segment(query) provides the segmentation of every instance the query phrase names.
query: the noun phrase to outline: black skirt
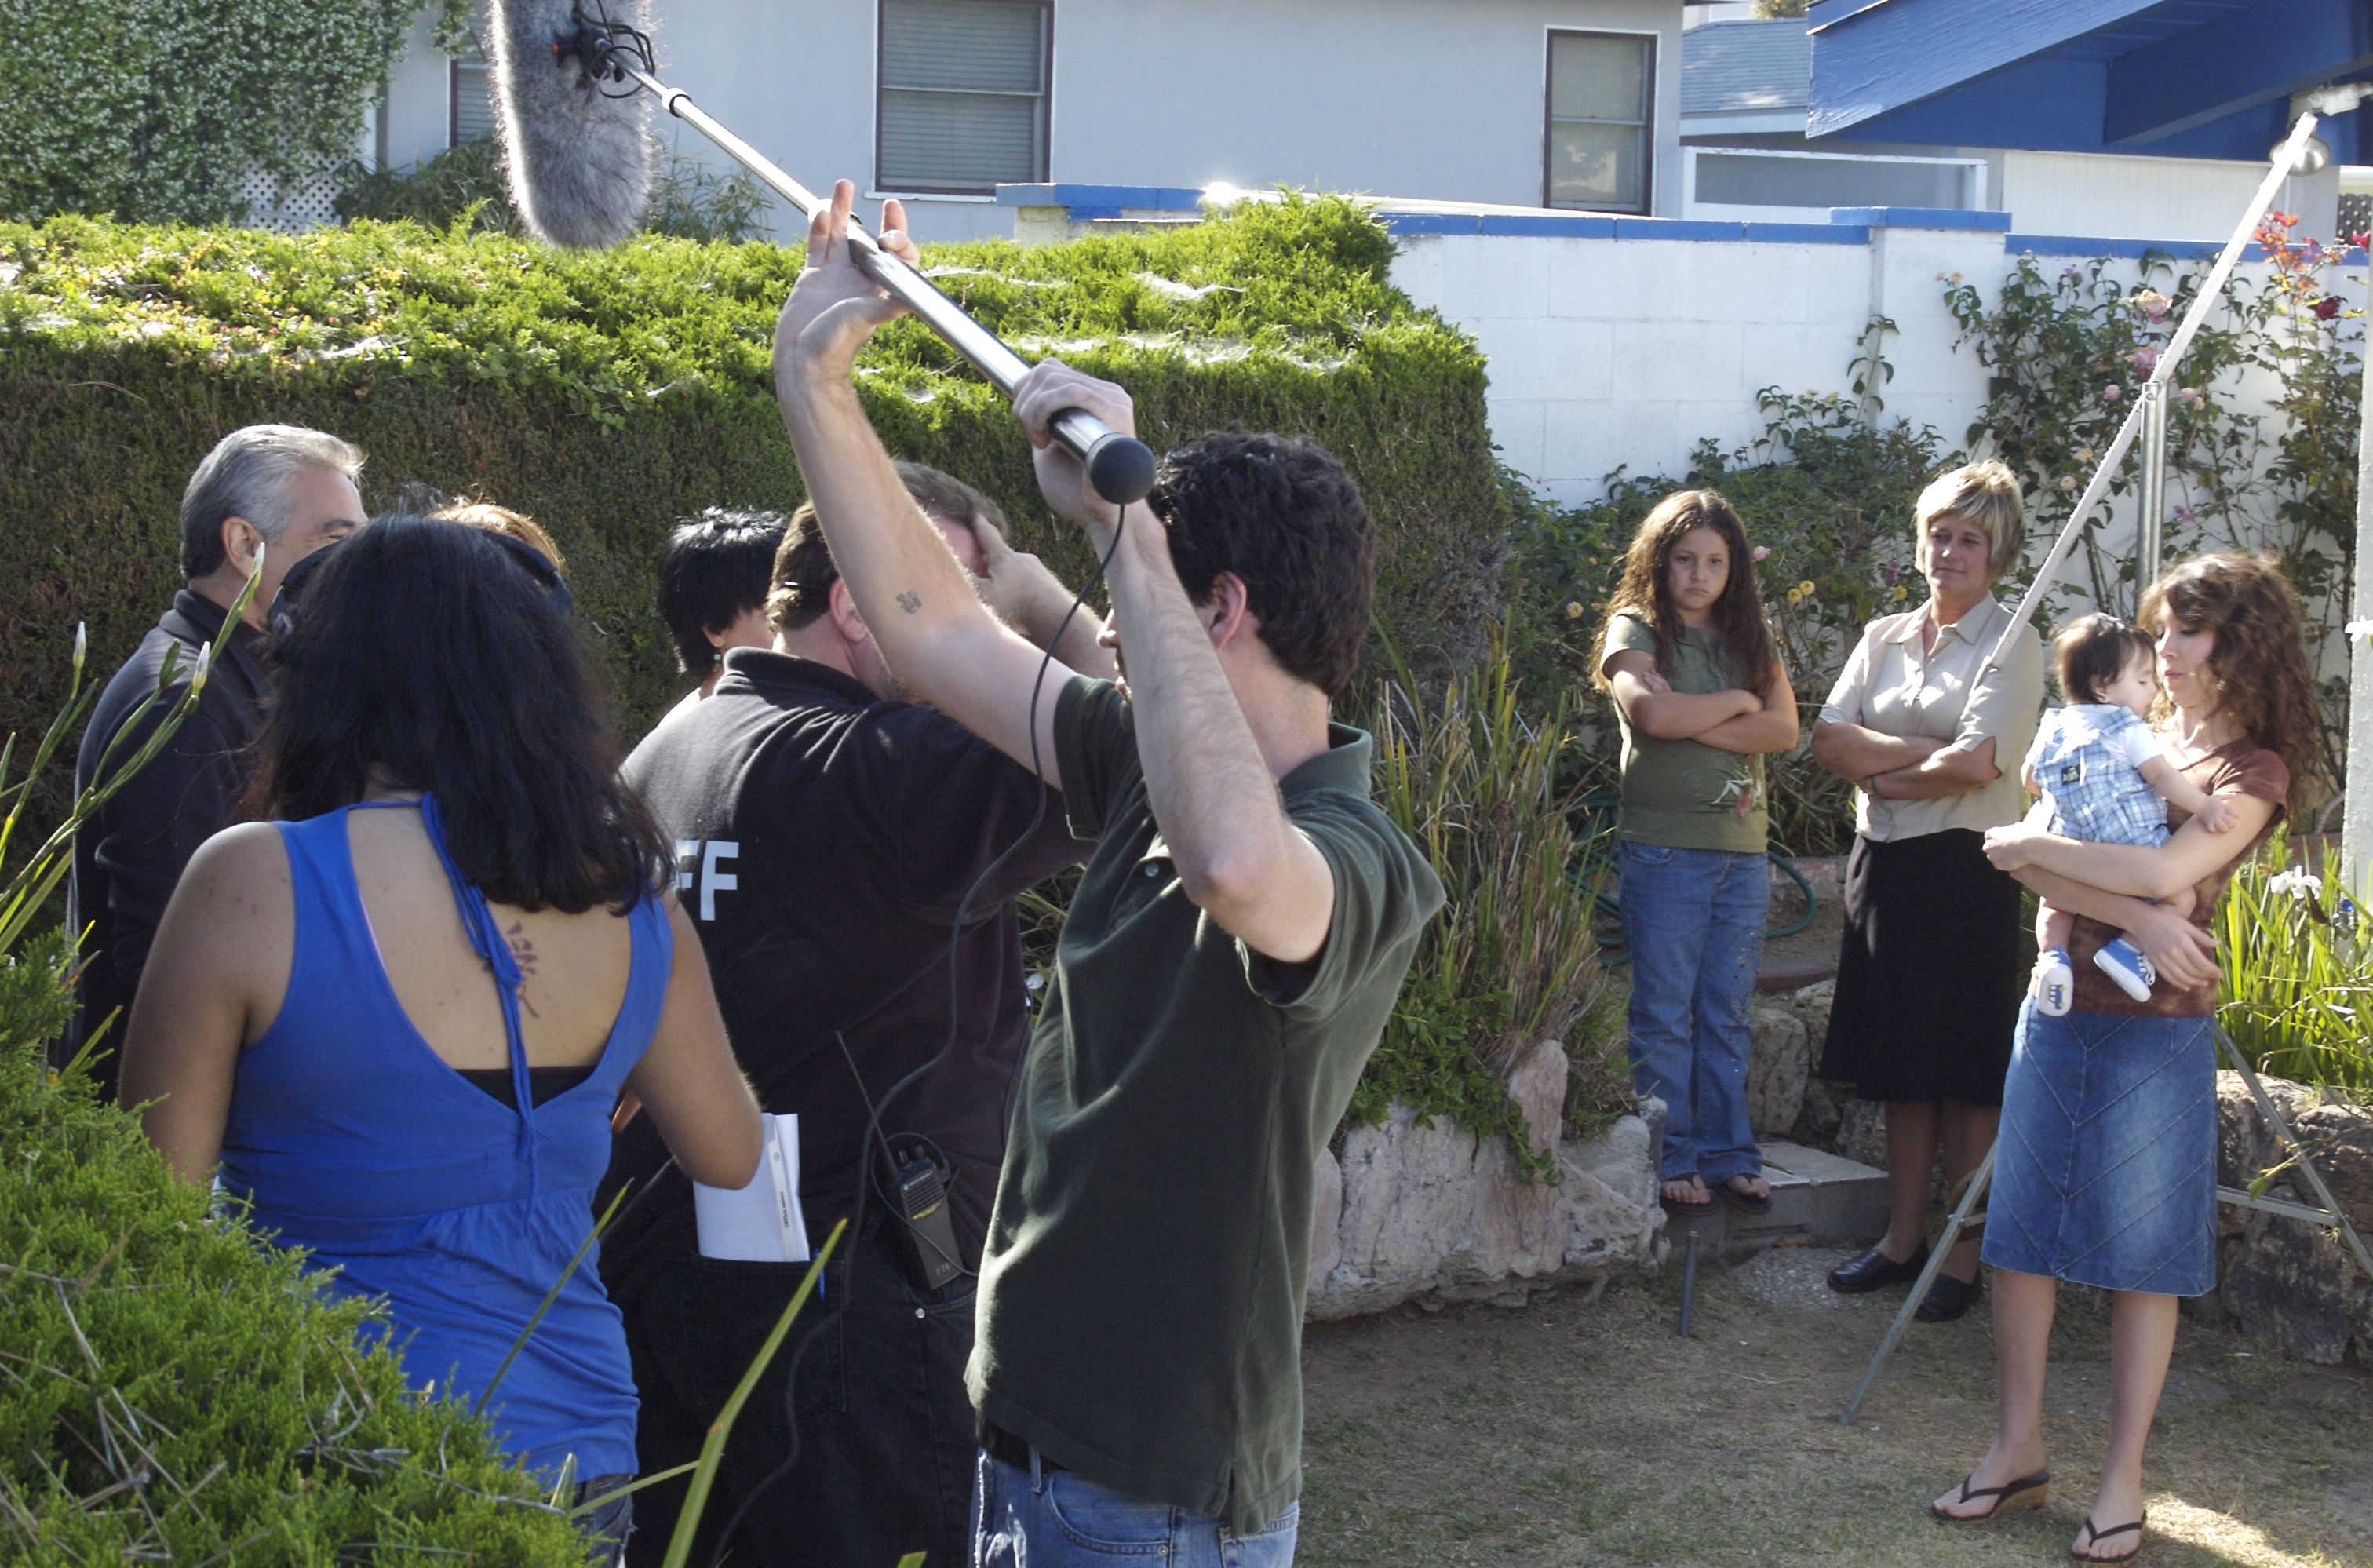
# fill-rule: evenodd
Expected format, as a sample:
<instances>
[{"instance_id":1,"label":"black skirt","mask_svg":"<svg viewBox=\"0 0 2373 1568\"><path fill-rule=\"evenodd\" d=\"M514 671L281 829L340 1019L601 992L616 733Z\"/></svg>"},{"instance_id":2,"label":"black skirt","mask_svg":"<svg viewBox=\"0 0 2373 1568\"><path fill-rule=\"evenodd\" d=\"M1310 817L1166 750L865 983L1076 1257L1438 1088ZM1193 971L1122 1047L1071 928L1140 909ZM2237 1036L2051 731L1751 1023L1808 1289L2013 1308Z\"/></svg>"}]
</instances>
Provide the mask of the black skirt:
<instances>
[{"instance_id":1,"label":"black skirt","mask_svg":"<svg viewBox=\"0 0 2373 1568\"><path fill-rule=\"evenodd\" d=\"M1843 888L1845 921L1835 997L1818 1072L1824 1080L1869 1102L1929 1102L1948 1098L1983 1106L2000 1106L2031 947L2022 940L2020 884L1985 860L1980 832L1948 830L1902 840L1880 843L1857 835L1849 857Z\"/></svg>"}]
</instances>

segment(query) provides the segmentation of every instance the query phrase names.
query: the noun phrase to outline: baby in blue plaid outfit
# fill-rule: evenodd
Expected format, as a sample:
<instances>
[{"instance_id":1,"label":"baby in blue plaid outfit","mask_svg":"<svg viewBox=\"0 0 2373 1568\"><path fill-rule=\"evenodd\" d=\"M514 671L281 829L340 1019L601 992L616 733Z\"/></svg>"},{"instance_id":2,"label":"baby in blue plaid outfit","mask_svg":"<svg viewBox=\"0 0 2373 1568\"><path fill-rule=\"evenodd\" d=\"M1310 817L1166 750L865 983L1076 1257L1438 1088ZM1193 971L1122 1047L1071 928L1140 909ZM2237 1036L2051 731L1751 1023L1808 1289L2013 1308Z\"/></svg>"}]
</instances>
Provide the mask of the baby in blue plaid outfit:
<instances>
[{"instance_id":1,"label":"baby in blue plaid outfit","mask_svg":"<svg viewBox=\"0 0 2373 1568\"><path fill-rule=\"evenodd\" d=\"M2236 821L2235 807L2192 784L2165 754L2164 743L2145 719L2157 692L2155 646L2145 632L2117 617L2095 613L2076 620L2053 641L2057 677L2070 706L2047 711L2026 758L2024 780L2029 791L2042 797L2029 820L2045 819L2052 833L2085 841L2157 848L2169 837L2166 809L2172 804L2201 819L2209 832L2227 832ZM2039 1012L2056 1017L2072 1006L2075 978L2067 950L2074 917L2043 904L2038 911L2039 960L2032 989ZM2094 963L2132 999L2147 1000L2157 977L2147 957L2122 933L2095 954ZM2189 889L2160 902L2181 916L2191 915L2195 895Z\"/></svg>"}]
</instances>

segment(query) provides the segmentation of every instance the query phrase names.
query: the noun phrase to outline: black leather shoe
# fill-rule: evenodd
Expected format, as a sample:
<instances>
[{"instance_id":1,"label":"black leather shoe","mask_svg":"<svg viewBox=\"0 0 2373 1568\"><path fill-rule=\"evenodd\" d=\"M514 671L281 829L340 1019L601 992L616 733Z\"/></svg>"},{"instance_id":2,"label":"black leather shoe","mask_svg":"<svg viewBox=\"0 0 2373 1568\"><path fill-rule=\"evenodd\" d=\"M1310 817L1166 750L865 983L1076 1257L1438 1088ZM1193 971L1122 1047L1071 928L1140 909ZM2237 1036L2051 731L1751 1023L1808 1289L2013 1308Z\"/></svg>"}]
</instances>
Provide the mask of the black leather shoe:
<instances>
[{"instance_id":1,"label":"black leather shoe","mask_svg":"<svg viewBox=\"0 0 2373 1568\"><path fill-rule=\"evenodd\" d=\"M1925 1322L1950 1322L1961 1318L1984 1292L1977 1277L1966 1283L1940 1271L1915 1313L1916 1319Z\"/></svg>"},{"instance_id":2,"label":"black leather shoe","mask_svg":"<svg viewBox=\"0 0 2373 1568\"><path fill-rule=\"evenodd\" d=\"M1888 1259L1876 1246L1829 1271L1826 1279L1830 1288L1841 1293L1865 1293L1888 1284L1916 1280L1928 1259L1929 1249L1924 1240L1912 1257L1900 1262Z\"/></svg>"}]
</instances>

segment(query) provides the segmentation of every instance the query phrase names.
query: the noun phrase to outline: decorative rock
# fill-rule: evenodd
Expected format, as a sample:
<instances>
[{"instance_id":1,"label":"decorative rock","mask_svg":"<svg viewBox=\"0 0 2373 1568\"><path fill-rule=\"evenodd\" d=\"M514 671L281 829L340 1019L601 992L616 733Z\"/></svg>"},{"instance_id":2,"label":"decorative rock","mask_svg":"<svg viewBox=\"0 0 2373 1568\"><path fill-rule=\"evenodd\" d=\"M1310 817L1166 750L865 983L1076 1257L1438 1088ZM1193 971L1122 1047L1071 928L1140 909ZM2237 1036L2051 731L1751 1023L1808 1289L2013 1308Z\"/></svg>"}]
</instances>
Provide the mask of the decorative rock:
<instances>
[{"instance_id":1,"label":"decorative rock","mask_svg":"<svg viewBox=\"0 0 2373 1568\"><path fill-rule=\"evenodd\" d=\"M2220 1205L2219 1306L2243 1332L2270 1339L2278 1349L2313 1363L2331 1365L2344 1358L2353 1341L2361 1358L2373 1354L2373 1288L2339 1235L2296 1219ZM2344 1103L2323 1103L2321 1093L2281 1079L2261 1078L2268 1097L2312 1153L2332 1195L2361 1231L2373 1220L2373 1112ZM2219 1183L2243 1189L2283 1158L2281 1138L2264 1117L2239 1072L2218 1073ZM2267 1195L2320 1207L2309 1184L2288 1173L2267 1187Z\"/></svg>"},{"instance_id":2,"label":"decorative rock","mask_svg":"<svg viewBox=\"0 0 2373 1568\"><path fill-rule=\"evenodd\" d=\"M1843 1157L1882 1169L1888 1166L1884 1105L1841 1094L1840 1099L1841 1120L1836 1138L1837 1150Z\"/></svg>"},{"instance_id":3,"label":"decorative rock","mask_svg":"<svg viewBox=\"0 0 2373 1568\"><path fill-rule=\"evenodd\" d=\"M1845 1102L1825 1082L1816 1076L1808 1076L1798 1118L1790 1135L1793 1141L1817 1146L1828 1146L1836 1139L1841 1129Z\"/></svg>"},{"instance_id":4,"label":"decorative rock","mask_svg":"<svg viewBox=\"0 0 2373 1568\"><path fill-rule=\"evenodd\" d=\"M1620 1117L1607 1134L1586 1143L1560 1140L1568 1063L1561 1047L1549 1041L1521 1061L1509 1081L1537 1153L1557 1152L1554 1180L1528 1181L1504 1142L1482 1142L1438 1117L1420 1121L1407 1106L1396 1104L1383 1127L1355 1128L1345 1136L1339 1162L1328 1155L1317 1164L1307 1316L1326 1320L1380 1311L1408 1301L1432 1310L1450 1301L1521 1302L1531 1289L1602 1277L1619 1268L1648 1263L1660 1224L1651 1130L1642 1117ZM1325 1234L1330 1211L1336 1216L1331 1241Z\"/></svg>"},{"instance_id":5,"label":"decorative rock","mask_svg":"<svg viewBox=\"0 0 2373 1568\"><path fill-rule=\"evenodd\" d=\"M1313 1229L1307 1279L1307 1291L1315 1294L1339 1262L1341 1251L1341 1223L1343 1204L1343 1179L1340 1166L1331 1150L1321 1147L1314 1163Z\"/></svg>"},{"instance_id":6,"label":"decorative rock","mask_svg":"<svg viewBox=\"0 0 2373 1568\"><path fill-rule=\"evenodd\" d=\"M1750 1009L1752 1045L1747 1095L1752 1128L1759 1133L1783 1136L1794 1129L1803 1105L1808 1078L1807 1025L1794 1012L1777 1007L1757 1006Z\"/></svg>"}]
</instances>

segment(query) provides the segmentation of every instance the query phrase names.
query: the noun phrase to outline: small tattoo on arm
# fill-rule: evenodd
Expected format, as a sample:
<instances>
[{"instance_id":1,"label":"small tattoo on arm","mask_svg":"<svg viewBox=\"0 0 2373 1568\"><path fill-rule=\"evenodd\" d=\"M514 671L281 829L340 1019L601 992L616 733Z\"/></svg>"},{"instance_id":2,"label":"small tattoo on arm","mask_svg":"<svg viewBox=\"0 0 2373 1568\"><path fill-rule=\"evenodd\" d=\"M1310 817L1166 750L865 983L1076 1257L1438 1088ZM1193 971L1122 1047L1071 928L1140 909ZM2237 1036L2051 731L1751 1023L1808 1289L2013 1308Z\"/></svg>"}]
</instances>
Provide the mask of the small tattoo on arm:
<instances>
[{"instance_id":1,"label":"small tattoo on arm","mask_svg":"<svg viewBox=\"0 0 2373 1568\"><path fill-rule=\"evenodd\" d=\"M911 591L899 592L894 601L902 611L912 615L919 609L921 601L918 595Z\"/></svg>"}]
</instances>

